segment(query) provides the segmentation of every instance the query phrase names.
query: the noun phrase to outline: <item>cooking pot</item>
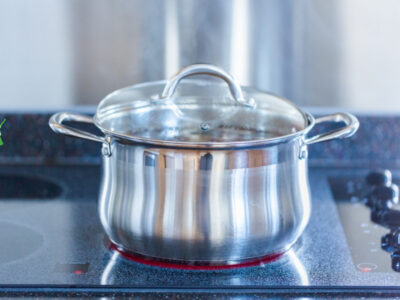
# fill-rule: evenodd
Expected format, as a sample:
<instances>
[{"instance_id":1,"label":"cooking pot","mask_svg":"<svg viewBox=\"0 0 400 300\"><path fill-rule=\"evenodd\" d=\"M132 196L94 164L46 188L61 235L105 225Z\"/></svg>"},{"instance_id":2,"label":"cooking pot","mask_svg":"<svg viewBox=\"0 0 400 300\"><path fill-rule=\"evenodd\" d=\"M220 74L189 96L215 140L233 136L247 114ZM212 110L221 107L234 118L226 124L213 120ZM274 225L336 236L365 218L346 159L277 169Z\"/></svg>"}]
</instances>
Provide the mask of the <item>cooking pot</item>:
<instances>
[{"instance_id":1,"label":"cooking pot","mask_svg":"<svg viewBox=\"0 0 400 300\"><path fill-rule=\"evenodd\" d=\"M284 252L295 243L305 228L310 215L310 197L307 173L307 146L314 143L353 135L359 126L357 119L347 112L324 116L316 119L285 99L250 88L240 86L233 77L217 67L209 65L192 65L183 69L169 81L151 82L132 86L113 92L100 102L94 117L63 112L53 115L48 123L55 132L91 140L102 143L103 171L99 208L101 222L110 240L121 250L151 258L182 263L219 265L242 262ZM344 125L336 130L308 137L307 133L317 124L326 122L340 122ZM65 125L64 121L94 123L105 135L100 136ZM210 80L203 75L219 76L223 81ZM185 77L202 74L203 78L181 80Z\"/></svg>"}]
</instances>

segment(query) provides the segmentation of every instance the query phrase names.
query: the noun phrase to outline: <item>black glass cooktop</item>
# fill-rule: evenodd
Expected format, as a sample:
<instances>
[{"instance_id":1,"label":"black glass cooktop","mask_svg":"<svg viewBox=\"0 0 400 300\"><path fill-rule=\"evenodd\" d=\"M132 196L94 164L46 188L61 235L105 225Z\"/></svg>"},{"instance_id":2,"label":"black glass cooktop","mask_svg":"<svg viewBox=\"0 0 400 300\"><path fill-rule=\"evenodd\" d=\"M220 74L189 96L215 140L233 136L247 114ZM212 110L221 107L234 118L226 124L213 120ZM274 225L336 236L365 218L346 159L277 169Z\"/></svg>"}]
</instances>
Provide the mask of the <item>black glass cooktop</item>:
<instances>
[{"instance_id":1,"label":"black glass cooktop","mask_svg":"<svg viewBox=\"0 0 400 300\"><path fill-rule=\"evenodd\" d=\"M388 246L382 247L382 237L394 229L371 221L372 204L365 203L364 181L369 169L335 169L311 168L309 174L312 197L312 213L309 224L299 241L291 250L272 263L237 269L204 271L194 270L181 270L145 265L128 260L110 247L99 221L97 209L97 199L102 167L95 165L17 166L1 166L0 174L0 292L39 292L56 291L70 293L77 291L92 293L156 291L214 292L243 290L278 295L318 295L315 293L369 293L373 290L400 292L400 274L392 267L393 241L387 242ZM389 207L395 209L395 204Z\"/></svg>"},{"instance_id":2,"label":"black glass cooktop","mask_svg":"<svg viewBox=\"0 0 400 300\"><path fill-rule=\"evenodd\" d=\"M379 170L370 172L365 178L353 177L328 178L338 207L339 215L346 235L346 239L356 268L362 272L400 272L400 241L399 237L400 227L400 210L399 199L398 180L392 178L392 173L388 170Z\"/></svg>"}]
</instances>

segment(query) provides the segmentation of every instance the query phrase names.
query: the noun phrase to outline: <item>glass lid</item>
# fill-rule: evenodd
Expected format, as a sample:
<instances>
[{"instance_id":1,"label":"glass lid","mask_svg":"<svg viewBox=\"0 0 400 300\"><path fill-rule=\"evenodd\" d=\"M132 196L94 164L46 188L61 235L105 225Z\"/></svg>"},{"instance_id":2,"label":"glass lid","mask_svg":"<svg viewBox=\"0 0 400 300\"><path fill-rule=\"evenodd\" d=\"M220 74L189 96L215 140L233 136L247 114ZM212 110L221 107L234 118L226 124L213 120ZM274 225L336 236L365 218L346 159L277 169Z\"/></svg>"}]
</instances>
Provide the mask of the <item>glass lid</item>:
<instances>
[{"instance_id":1,"label":"glass lid","mask_svg":"<svg viewBox=\"0 0 400 300\"><path fill-rule=\"evenodd\" d=\"M107 96L99 105L94 119L97 126L107 134L139 142L187 147L196 147L201 146L217 148L260 144L294 135L307 127L309 122L306 115L292 103L282 98L252 88L240 87L230 75L215 66L207 65L191 65L181 70L178 74L168 81L159 81L140 84L118 90ZM194 75L211 75L224 79L217 81L208 78L194 79L181 79Z\"/></svg>"}]
</instances>

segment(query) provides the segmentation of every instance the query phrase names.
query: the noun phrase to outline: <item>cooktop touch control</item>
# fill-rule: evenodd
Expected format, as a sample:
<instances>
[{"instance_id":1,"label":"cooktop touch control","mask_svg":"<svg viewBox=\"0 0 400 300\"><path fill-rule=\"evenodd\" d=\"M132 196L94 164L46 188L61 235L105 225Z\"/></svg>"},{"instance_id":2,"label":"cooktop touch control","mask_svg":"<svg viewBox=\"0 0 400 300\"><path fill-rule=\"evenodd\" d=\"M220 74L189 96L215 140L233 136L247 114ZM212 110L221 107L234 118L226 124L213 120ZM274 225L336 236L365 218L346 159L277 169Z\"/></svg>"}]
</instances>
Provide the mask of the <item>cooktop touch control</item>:
<instances>
[{"instance_id":1,"label":"cooktop touch control","mask_svg":"<svg viewBox=\"0 0 400 300\"><path fill-rule=\"evenodd\" d=\"M331 178L329 179L332 190L345 231L355 265L361 272L386 272L389 267L396 272L400 272L400 219L399 190L398 185L392 182L392 173L388 170L376 170L369 173L364 180L361 178Z\"/></svg>"}]
</instances>

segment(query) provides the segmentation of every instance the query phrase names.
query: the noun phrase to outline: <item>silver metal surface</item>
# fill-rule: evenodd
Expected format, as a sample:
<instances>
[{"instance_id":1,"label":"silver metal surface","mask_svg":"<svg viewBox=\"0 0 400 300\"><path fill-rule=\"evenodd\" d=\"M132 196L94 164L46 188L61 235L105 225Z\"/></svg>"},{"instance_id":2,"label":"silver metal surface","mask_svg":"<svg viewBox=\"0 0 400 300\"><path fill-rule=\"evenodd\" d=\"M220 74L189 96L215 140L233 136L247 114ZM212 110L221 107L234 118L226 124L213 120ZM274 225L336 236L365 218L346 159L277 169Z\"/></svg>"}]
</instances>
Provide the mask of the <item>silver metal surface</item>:
<instances>
[{"instance_id":1,"label":"silver metal surface","mask_svg":"<svg viewBox=\"0 0 400 300\"><path fill-rule=\"evenodd\" d=\"M107 134L104 138L64 125L65 120L91 123L92 119L86 116L64 113L54 114L48 123L55 132L89 139L103 144L103 174L99 205L99 211L101 222L109 238L122 250L154 258L193 263L226 264L239 262L284 252L294 244L306 226L310 215L310 197L307 172L307 144L350 136L358 129L358 120L350 114L340 113L319 118L317 123L330 122L344 122L345 126L330 132L306 138L307 134L314 124L314 118L287 101L266 93L258 94L257 109L265 105L270 127L264 128L265 123L251 123L257 114L245 115L249 110L253 112L254 108L240 106L226 123L221 123L221 128L228 126L228 130L215 130L213 135L207 136L207 142L202 141L198 128L193 129L193 123L174 124L173 129L178 134L170 136L163 133L165 129L170 130L172 118L162 110L158 115L147 117L156 130L144 138L129 131L137 128L145 118L140 109L134 106L138 102L159 101L165 106L180 107L174 103L165 105L166 99L143 99L144 90L154 92L154 83L126 89L141 94L141 99L134 101L122 93L122 103L119 90L105 98L100 104L95 117L95 124ZM232 82L228 74L217 68L201 65L189 67L172 79L164 89L163 97L172 97L180 80L189 75L203 73L221 76L231 85L231 91L236 101L243 99L240 86ZM189 88L190 103L184 102L184 107L191 107L193 116L199 115L204 107L204 99ZM275 132L272 138L261 134L289 125L292 133L279 135ZM220 98L211 93L208 98L213 106L209 113L215 113L215 107L221 107ZM299 128L286 116L295 114L305 125ZM102 118L111 122L105 128L99 124ZM200 85L201 89L207 93L211 91L208 85ZM208 124L201 123L201 130L209 130ZM152 133L161 130L160 139ZM231 103L224 107L236 109ZM182 135L191 139L182 141ZM155 116L159 123L152 123ZM203 100L201 107L196 101ZM100 117L102 110L107 111ZM125 127L126 133L120 133Z\"/></svg>"},{"instance_id":2,"label":"silver metal surface","mask_svg":"<svg viewBox=\"0 0 400 300\"><path fill-rule=\"evenodd\" d=\"M337 130L333 130L333 131L316 135L312 137L306 138L305 143L307 144L311 144L325 141L338 138L343 138L350 137L358 130L359 126L359 122L357 118L351 114L347 113L337 113L333 114L324 116L315 119L315 124L320 124L326 122L344 122L345 126Z\"/></svg>"},{"instance_id":3,"label":"silver metal surface","mask_svg":"<svg viewBox=\"0 0 400 300\"><path fill-rule=\"evenodd\" d=\"M109 238L122 250L156 258L185 262L220 264L234 263L286 251L299 237L307 224L310 214L310 201L307 170L307 148L303 135L296 135L284 142L268 145L261 148L219 150L203 149L162 148L156 145L141 145L118 139L111 139L111 155L103 155L103 174L99 205L99 213L102 224ZM66 119L88 121L87 117L73 117L54 115L50 122L54 131L98 141L105 145L105 138L94 138L81 131L73 130L66 131L62 121ZM338 129L337 134L319 135L314 142L351 134L348 130ZM334 119L329 115L326 120L342 121L343 115ZM356 125L349 123L345 127Z\"/></svg>"},{"instance_id":4,"label":"silver metal surface","mask_svg":"<svg viewBox=\"0 0 400 300\"><path fill-rule=\"evenodd\" d=\"M49 121L49 125L54 132L67 135L81 138L103 143L102 154L105 155L111 155L110 143L107 137L103 137L93 134L89 132L74 128L63 124L63 122L68 121L81 122L86 123L93 124L93 118L85 115L70 113L66 112L56 113L56 114L52 115Z\"/></svg>"},{"instance_id":5,"label":"silver metal surface","mask_svg":"<svg viewBox=\"0 0 400 300\"><path fill-rule=\"evenodd\" d=\"M247 147L284 142L295 137L307 134L314 124L314 118L286 99L250 88L241 88L231 75L216 66L204 64L198 64L185 67L166 83L160 82L152 82L132 86L115 91L104 98L99 105L94 120L95 124L108 135L136 142L187 148L197 147L210 148ZM351 136L359 126L356 118L347 114L338 114L322 118L319 122L330 121L344 121L346 125L343 129L319 136L313 140L325 140L342 136ZM244 105L233 105L230 97L226 97L225 87L206 80L200 80L182 83L183 92L175 94L176 89L181 80L186 77L199 74L205 74L220 77L228 84L234 100ZM308 140L311 144L313 139Z\"/></svg>"},{"instance_id":6,"label":"silver metal surface","mask_svg":"<svg viewBox=\"0 0 400 300\"><path fill-rule=\"evenodd\" d=\"M112 144L112 156L103 158L103 177L99 205L100 218L104 228L111 240L123 250L156 258L187 262L210 262L214 264L231 263L283 252L289 248L298 238L306 225L310 214L310 203L306 159L298 160L298 148L303 143L301 137L285 143L260 149L215 151L174 149L127 145L117 142Z\"/></svg>"},{"instance_id":7,"label":"silver metal surface","mask_svg":"<svg viewBox=\"0 0 400 300\"><path fill-rule=\"evenodd\" d=\"M229 74L220 68L212 65L204 64L194 64L186 67L182 69L172 78L168 81L162 93L161 98L169 98L173 96L178 85L180 81L184 78L189 76L205 74L218 77L224 80L228 85L232 95L235 101L242 104L252 107L255 103L251 103L251 99L245 99L242 92L241 88L238 82Z\"/></svg>"},{"instance_id":8,"label":"silver metal surface","mask_svg":"<svg viewBox=\"0 0 400 300\"><path fill-rule=\"evenodd\" d=\"M134 83L158 80L172 76L180 67L195 63L208 63L216 65L233 74L241 84L251 86L283 96L302 106L342 107L342 111L359 109L374 112L378 110L400 111L400 86L397 81L400 76L400 37L397 33L400 23L400 0L365 0L361 1L313 0L130 0L61 0L57 1L45 0L2 0L0 6L0 39L2 46L0 56L0 87L2 94L0 105L3 109L61 109L76 104L96 105L103 96L119 87Z\"/></svg>"},{"instance_id":9,"label":"silver metal surface","mask_svg":"<svg viewBox=\"0 0 400 300\"><path fill-rule=\"evenodd\" d=\"M105 137L98 136L91 133L67 126L62 122L69 121L80 122L93 124L93 120L91 117L84 115L69 113L66 112L57 113L52 115L49 121L49 125L55 132L67 135L72 136L78 137L86 139L103 143L106 143Z\"/></svg>"},{"instance_id":10,"label":"silver metal surface","mask_svg":"<svg viewBox=\"0 0 400 300\"><path fill-rule=\"evenodd\" d=\"M99 205L100 218L105 231L113 242L123 250L155 258L186 262L194 262L216 264L232 263L261 257L266 255L284 252L296 241L306 226L310 213L310 201L307 171L307 150L303 135L296 135L283 142L269 145L259 148L222 150L165 148L155 145L141 145L118 139L110 138L112 155L103 155L103 174ZM87 138L84 132L73 130L65 131L62 122L66 117L62 118L55 115L51 120L53 131ZM348 136L350 132L346 130L337 135L330 133L328 137ZM86 117L80 119L75 116L74 120L89 121ZM105 144L103 138L95 139ZM332 122L332 115L326 118Z\"/></svg>"},{"instance_id":11,"label":"silver metal surface","mask_svg":"<svg viewBox=\"0 0 400 300\"><path fill-rule=\"evenodd\" d=\"M104 150L107 155L111 153L110 145L112 137L114 137L125 142L131 141L163 146L173 146L187 148L198 146L196 143L190 144L186 142L169 141L154 139L133 139L127 135L126 136L109 131L99 126L98 127L107 133L107 136L103 137L78 129L63 124L64 121L70 121L96 124L90 116L75 114L65 112L54 114L49 121L49 125L54 132L99 142L104 144L108 150ZM305 144L311 144L338 138L343 138L350 137L358 130L359 123L356 117L348 113L338 113L317 118L319 124L326 122L344 122L345 126L326 133L319 134L305 139ZM290 141L292 139L304 136L310 131L316 122L310 114L304 113L307 117L309 125L304 129L291 135L282 136L277 138L254 140L241 142L229 143L217 143L203 144L204 148L218 148L216 145L220 146L219 148L226 148L234 146L238 147L245 147L261 145L264 146ZM303 152L304 146L301 150ZM301 157L305 155L302 153Z\"/></svg>"},{"instance_id":12,"label":"silver metal surface","mask_svg":"<svg viewBox=\"0 0 400 300\"><path fill-rule=\"evenodd\" d=\"M286 0L265 1L261 0L243 1L205 0L201 1L173 0L168 2L157 0L135 0L127 2L118 0L113 4L103 0L82 2L76 1L68 2L70 17L71 44L73 75L72 87L79 103L95 104L108 92L129 84L158 80L172 76L179 69L187 65L197 63L208 63L216 65L230 72L243 84L256 87L295 99L292 94L287 92L292 87L294 79L296 84L304 77L294 68L300 65L298 56L303 53L299 49L303 45L302 34L293 38L293 25L302 25L297 22L301 15L292 16L293 11L299 11L299 7Z\"/></svg>"},{"instance_id":13,"label":"silver metal surface","mask_svg":"<svg viewBox=\"0 0 400 300\"><path fill-rule=\"evenodd\" d=\"M312 127L313 119L290 101L286 99L251 88L241 86L234 80L232 76L216 66L204 64L186 66L168 81L149 82L120 89L106 96L99 104L94 119L95 124L104 132L110 135L137 142L187 148L196 147L216 148L243 147L262 145L268 142L279 142L286 138L290 139L295 135L302 135ZM220 77L228 84L231 94L229 95L226 85L203 79L180 81L186 77L200 74Z\"/></svg>"}]
</instances>

